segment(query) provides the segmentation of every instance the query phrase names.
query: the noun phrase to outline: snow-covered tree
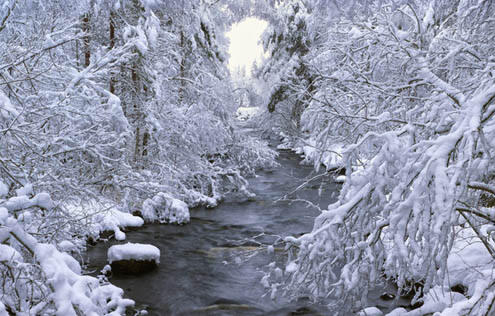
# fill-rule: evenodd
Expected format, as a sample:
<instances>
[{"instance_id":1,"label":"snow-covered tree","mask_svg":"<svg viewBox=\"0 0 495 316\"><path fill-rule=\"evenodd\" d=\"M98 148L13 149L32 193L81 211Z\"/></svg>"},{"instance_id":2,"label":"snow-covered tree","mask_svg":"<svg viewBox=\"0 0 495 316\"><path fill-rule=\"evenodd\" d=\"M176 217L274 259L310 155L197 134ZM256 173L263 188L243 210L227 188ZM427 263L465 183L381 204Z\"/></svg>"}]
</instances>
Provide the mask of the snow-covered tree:
<instances>
[{"instance_id":1,"label":"snow-covered tree","mask_svg":"<svg viewBox=\"0 0 495 316\"><path fill-rule=\"evenodd\" d=\"M162 192L183 200L191 206L202 205L215 206L229 191L249 196L246 178L256 168L273 162L274 153L265 144L233 131L232 120L235 106L225 60L226 41L223 34L228 23L220 13L219 4L202 1L145 1L133 0L65 2L56 0L44 1L5 1L0 4L0 245L0 273L2 277L0 316L8 311L13 313L104 314L121 314L131 302L122 299L122 291L91 278L81 276L80 264L64 252L68 241L75 255L83 248L95 222L109 205L117 205L122 212L140 209L144 201ZM102 205L99 209L83 214L73 214L72 206L85 207L96 201ZM73 290L65 285L84 288L79 296L70 296ZM8 291L12 284L19 284L19 291ZM34 281L27 285L22 282L26 277ZM59 268L62 274L52 273Z\"/></svg>"},{"instance_id":2,"label":"snow-covered tree","mask_svg":"<svg viewBox=\"0 0 495 316\"><path fill-rule=\"evenodd\" d=\"M291 295L309 295L316 299L336 295L344 305L358 307L366 304L367 290L386 279L393 279L402 291L408 291L413 284L422 284L425 299L436 291L451 293L450 287L460 283L468 288L467 296L457 300L426 304L413 315L421 315L441 310L446 315L488 315L494 312L493 280L494 242L491 234L495 220L491 202L495 191L493 187L493 118L495 103L494 48L495 24L493 18L495 7L491 1L410 1L403 3L392 1L378 1L367 4L366 9L357 2L352 15L341 14L329 20L323 15L312 15L313 25L328 27L327 31L312 34L320 36L318 46L308 54L310 72L317 74L316 88L302 116L302 126L316 142L316 147L323 152L338 142L346 144L343 154L347 178L337 202L329 206L315 221L313 231L299 238L287 238L294 251L287 266L284 287ZM487 258L488 263L474 271L465 267L463 272L455 274L451 265L462 242L474 253Z\"/></svg>"}]
</instances>

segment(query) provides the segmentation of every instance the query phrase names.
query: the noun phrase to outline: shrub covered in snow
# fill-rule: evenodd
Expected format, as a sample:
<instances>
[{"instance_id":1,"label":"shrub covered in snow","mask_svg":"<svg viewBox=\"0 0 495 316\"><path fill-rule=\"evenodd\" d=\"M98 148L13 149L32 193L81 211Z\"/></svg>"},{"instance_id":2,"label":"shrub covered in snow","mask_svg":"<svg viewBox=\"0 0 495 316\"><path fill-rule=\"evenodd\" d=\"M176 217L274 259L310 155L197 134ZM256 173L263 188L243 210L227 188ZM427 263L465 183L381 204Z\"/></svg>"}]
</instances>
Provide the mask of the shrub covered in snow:
<instances>
[{"instance_id":1,"label":"shrub covered in snow","mask_svg":"<svg viewBox=\"0 0 495 316\"><path fill-rule=\"evenodd\" d=\"M135 305L133 301L123 298L123 290L94 277L83 275L80 263L63 250L71 250L75 247L71 242L66 240L58 243L59 250L54 244L39 241L34 234L26 230L32 228L26 221L26 212L36 212L41 218L44 211L50 211L56 206L47 193L40 193L31 198L25 195L0 200L0 277L2 281L0 287L0 316L8 315L7 311L29 315L123 315L127 307ZM33 193L20 190L18 194L28 194Z\"/></svg>"},{"instance_id":2,"label":"shrub covered in snow","mask_svg":"<svg viewBox=\"0 0 495 316\"><path fill-rule=\"evenodd\" d=\"M161 223L167 223L184 224L189 222L190 218L189 209L186 203L173 197L166 193L161 192L156 195L152 199L148 199L143 202L142 212L143 218L147 221L152 222L157 221Z\"/></svg>"},{"instance_id":3,"label":"shrub covered in snow","mask_svg":"<svg viewBox=\"0 0 495 316\"><path fill-rule=\"evenodd\" d=\"M359 310L365 306L369 290L389 277L404 292L417 282L424 285L424 306L413 311L396 310L394 315L491 315L495 313L495 256L493 199L495 195L494 177L495 137L495 61L493 56L495 35L494 1L334 1L339 8L321 5L320 1L285 1L277 12L277 20L265 35L265 44L271 55L260 72L271 86L272 92L268 108L275 114L270 117L273 121L284 120L286 124L277 126L296 139L308 140L310 155L317 163L323 163L335 144L344 144L340 152L346 169L346 178L338 200L316 218L312 232L296 238L287 238L291 251L284 277L272 280L273 290L282 289L292 297L309 296L316 300L337 296L340 307ZM467 288L467 293L456 293L450 289L460 284ZM271 275L284 270L271 267ZM419 293L412 301L420 300Z\"/></svg>"}]
</instances>

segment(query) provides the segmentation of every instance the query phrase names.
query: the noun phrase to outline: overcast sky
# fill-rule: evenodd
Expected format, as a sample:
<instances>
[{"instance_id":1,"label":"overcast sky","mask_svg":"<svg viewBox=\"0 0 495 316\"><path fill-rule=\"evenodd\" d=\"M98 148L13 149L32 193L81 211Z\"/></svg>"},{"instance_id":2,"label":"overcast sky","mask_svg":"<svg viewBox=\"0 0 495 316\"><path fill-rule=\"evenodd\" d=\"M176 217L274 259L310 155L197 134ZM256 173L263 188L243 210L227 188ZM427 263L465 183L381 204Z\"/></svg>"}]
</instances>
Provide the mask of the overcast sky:
<instances>
[{"instance_id":1,"label":"overcast sky","mask_svg":"<svg viewBox=\"0 0 495 316\"><path fill-rule=\"evenodd\" d=\"M240 66L245 66L248 74L250 73L252 62L257 59L259 60L263 53L262 47L258 42L260 39L262 33L267 26L267 22L252 17L244 20L237 24L233 24L231 32L226 33L231 42L229 50L230 57L229 64L229 68L231 71Z\"/></svg>"}]
</instances>

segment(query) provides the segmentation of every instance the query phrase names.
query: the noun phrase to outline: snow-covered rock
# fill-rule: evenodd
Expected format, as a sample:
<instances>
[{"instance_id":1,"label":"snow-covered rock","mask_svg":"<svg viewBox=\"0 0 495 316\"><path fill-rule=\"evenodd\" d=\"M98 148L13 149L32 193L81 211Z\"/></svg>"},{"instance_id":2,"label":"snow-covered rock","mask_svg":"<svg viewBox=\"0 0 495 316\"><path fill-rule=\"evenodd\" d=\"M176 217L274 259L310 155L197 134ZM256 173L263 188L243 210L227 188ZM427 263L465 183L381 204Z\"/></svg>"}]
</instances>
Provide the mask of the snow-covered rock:
<instances>
[{"instance_id":1,"label":"snow-covered rock","mask_svg":"<svg viewBox=\"0 0 495 316\"><path fill-rule=\"evenodd\" d=\"M138 274L152 270L158 266L160 258L160 250L156 247L152 245L146 244L127 243L122 245L115 245L109 248L107 254L107 259L111 266L114 273Z\"/></svg>"},{"instance_id":2,"label":"snow-covered rock","mask_svg":"<svg viewBox=\"0 0 495 316\"><path fill-rule=\"evenodd\" d=\"M368 307L358 312L357 316L382 316L383 314L383 312L376 307Z\"/></svg>"},{"instance_id":3,"label":"snow-covered rock","mask_svg":"<svg viewBox=\"0 0 495 316\"><path fill-rule=\"evenodd\" d=\"M157 264L159 264L160 256L160 250L156 247L150 244L146 244L130 243L130 242L125 244L111 246L108 250L107 254L109 263L113 263L114 261L125 260L146 260L153 261Z\"/></svg>"},{"instance_id":4,"label":"snow-covered rock","mask_svg":"<svg viewBox=\"0 0 495 316\"><path fill-rule=\"evenodd\" d=\"M189 209L186 203L173 197L166 193L160 192L151 199L148 199L143 202L142 214L144 219L149 222L157 221L161 223L174 223L181 224L188 223L190 219Z\"/></svg>"}]
</instances>

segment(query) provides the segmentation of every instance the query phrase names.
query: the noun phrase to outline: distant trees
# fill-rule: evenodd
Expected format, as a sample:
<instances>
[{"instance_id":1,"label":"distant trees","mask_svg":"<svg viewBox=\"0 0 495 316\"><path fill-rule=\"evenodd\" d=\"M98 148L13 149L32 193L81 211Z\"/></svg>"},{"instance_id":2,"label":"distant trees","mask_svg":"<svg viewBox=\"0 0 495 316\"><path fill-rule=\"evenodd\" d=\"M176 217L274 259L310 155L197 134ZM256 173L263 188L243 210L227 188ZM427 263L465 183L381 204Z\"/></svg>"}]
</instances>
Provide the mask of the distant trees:
<instances>
[{"instance_id":1,"label":"distant trees","mask_svg":"<svg viewBox=\"0 0 495 316\"><path fill-rule=\"evenodd\" d=\"M493 198L493 117L495 105L493 40L495 35L494 4L489 1L411 1L403 2L389 1L336 3L331 14L317 1L299 2L314 13L305 19L311 22L309 37L315 39L315 45L305 56L307 70L316 78L313 91L293 85L288 91L294 96L306 94L305 109L301 118L302 129L308 132L304 139L314 139L318 150L325 151L334 143L347 144L343 154L347 178L337 203L331 205L317 218L312 232L296 239L288 239L294 250L285 289L293 295L311 295L314 299L336 294L344 302L357 305L365 304L368 289L380 282L384 276L392 279L406 292L416 282L423 284L425 293L438 286L451 286L447 266L452 250L468 230L471 243L482 245L487 257L495 260L491 230L495 222L491 209L486 208L487 197ZM488 315L493 313L493 278L481 271L473 281L460 281L469 288L471 299L462 301L463 307L458 315ZM281 60L273 56L267 67ZM292 65L283 63L282 69L291 69ZM439 305L435 311L445 308ZM278 89L271 97L276 98Z\"/></svg>"},{"instance_id":2,"label":"distant trees","mask_svg":"<svg viewBox=\"0 0 495 316\"><path fill-rule=\"evenodd\" d=\"M271 56L259 71L258 76L269 82L273 82L268 105L268 112L274 112L278 106L284 108L277 113L283 117L279 120L287 128L297 130L300 126L301 116L308 102L308 96L314 91L314 75L308 70L306 57L312 47L314 40L308 31L308 19L311 15L311 9L301 1L286 1L277 6L277 13L273 18L271 25L264 35L264 43L265 49Z\"/></svg>"}]
</instances>

